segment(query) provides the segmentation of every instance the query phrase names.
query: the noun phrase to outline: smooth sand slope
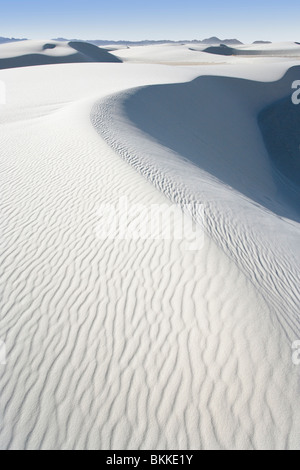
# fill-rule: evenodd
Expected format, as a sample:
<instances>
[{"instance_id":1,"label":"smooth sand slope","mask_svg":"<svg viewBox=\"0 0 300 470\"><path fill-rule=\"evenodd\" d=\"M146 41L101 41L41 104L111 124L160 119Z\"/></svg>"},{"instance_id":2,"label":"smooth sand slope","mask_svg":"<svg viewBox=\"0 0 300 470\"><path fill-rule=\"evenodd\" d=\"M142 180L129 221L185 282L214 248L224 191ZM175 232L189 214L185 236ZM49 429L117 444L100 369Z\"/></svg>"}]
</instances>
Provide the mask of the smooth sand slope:
<instances>
[{"instance_id":1,"label":"smooth sand slope","mask_svg":"<svg viewBox=\"0 0 300 470\"><path fill-rule=\"evenodd\" d=\"M224 58L214 54L208 54L203 52L207 47L207 45L181 44L163 44L159 45L139 46L133 46L126 49L111 52L123 61L142 63L157 63L179 65L187 65L213 63L224 63Z\"/></svg>"},{"instance_id":2,"label":"smooth sand slope","mask_svg":"<svg viewBox=\"0 0 300 470\"><path fill-rule=\"evenodd\" d=\"M264 61L271 57L284 58L300 58L300 44L293 42L280 43L243 45L233 47L223 44L219 45L184 43L165 44L144 46L135 46L125 49L117 51L112 51L113 54L124 61L150 63L157 63L179 65L199 65L223 63L233 64L242 62L236 59L236 55L240 59L243 57L250 58L263 58Z\"/></svg>"},{"instance_id":3,"label":"smooth sand slope","mask_svg":"<svg viewBox=\"0 0 300 470\"><path fill-rule=\"evenodd\" d=\"M121 62L120 59L112 55L107 51L91 44L83 42L77 42L41 41L33 41L27 40L13 43L0 45L0 69L32 66L50 64L90 62Z\"/></svg>"},{"instance_id":4,"label":"smooth sand slope","mask_svg":"<svg viewBox=\"0 0 300 470\"><path fill-rule=\"evenodd\" d=\"M0 339L6 343L7 363L0 367L0 444L3 449L300 449L299 368L292 364L291 342L299 338L299 214L290 196L290 182L273 175L277 164L267 152L258 121L259 113L290 93L289 81L298 74L297 62L285 59L265 61L259 58L238 64L187 67L143 64L66 64L1 70L0 77L7 87L7 104L0 107L1 267ZM187 251L186 240L102 239L98 234L105 221L100 210L104 203L116 205L118 221L123 215L117 205L122 196L149 209L159 203L164 218L172 202L200 201L205 207L205 238L202 250ZM128 219L128 230L137 217L133 212Z\"/></svg>"}]
</instances>

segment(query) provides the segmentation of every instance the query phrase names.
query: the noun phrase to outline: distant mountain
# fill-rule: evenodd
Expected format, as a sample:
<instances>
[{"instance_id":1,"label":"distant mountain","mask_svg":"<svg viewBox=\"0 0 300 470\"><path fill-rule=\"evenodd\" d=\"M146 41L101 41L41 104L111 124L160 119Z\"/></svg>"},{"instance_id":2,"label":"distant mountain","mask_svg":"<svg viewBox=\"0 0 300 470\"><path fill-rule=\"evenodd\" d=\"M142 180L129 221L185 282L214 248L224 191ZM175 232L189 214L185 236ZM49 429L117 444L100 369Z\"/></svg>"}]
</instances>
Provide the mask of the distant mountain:
<instances>
[{"instance_id":1,"label":"distant mountain","mask_svg":"<svg viewBox=\"0 0 300 470\"><path fill-rule=\"evenodd\" d=\"M14 38L10 38L0 37L0 44L8 43L13 42L22 41L27 39L25 38L20 39Z\"/></svg>"},{"instance_id":2,"label":"distant mountain","mask_svg":"<svg viewBox=\"0 0 300 470\"><path fill-rule=\"evenodd\" d=\"M60 41L64 42L71 41L69 39L60 37L58 38L53 38L50 40L56 41Z\"/></svg>"},{"instance_id":3,"label":"distant mountain","mask_svg":"<svg viewBox=\"0 0 300 470\"><path fill-rule=\"evenodd\" d=\"M56 38L52 38L51 40L61 42L90 42L92 41L88 41L74 38L69 39L67 38L60 37Z\"/></svg>"},{"instance_id":4,"label":"distant mountain","mask_svg":"<svg viewBox=\"0 0 300 470\"><path fill-rule=\"evenodd\" d=\"M198 41L204 44L218 45L222 44L229 45L239 45L243 44L243 43L236 39L226 39L222 40L217 37L210 37L212 38L205 39L201 41Z\"/></svg>"},{"instance_id":5,"label":"distant mountain","mask_svg":"<svg viewBox=\"0 0 300 470\"><path fill-rule=\"evenodd\" d=\"M254 41L253 44L272 44L272 42L270 41L261 41L257 40L259 41Z\"/></svg>"},{"instance_id":6,"label":"distant mountain","mask_svg":"<svg viewBox=\"0 0 300 470\"><path fill-rule=\"evenodd\" d=\"M216 37L212 37L207 39L201 40L194 39L192 40L188 39L177 41L163 39L161 40L143 40L137 41L117 40L86 40L90 43L99 46L115 45L130 46L157 45L162 44L181 44L188 43L201 44L218 45L222 44L231 45L239 45L244 44L236 39L226 39L222 40ZM58 41L83 41L78 39L53 38L53 40Z\"/></svg>"},{"instance_id":7,"label":"distant mountain","mask_svg":"<svg viewBox=\"0 0 300 470\"><path fill-rule=\"evenodd\" d=\"M185 42L183 41L159 40L152 40L132 41L120 40L116 41L110 40L88 40L87 42L91 43L98 46L115 45L133 46L142 45L150 45L170 43L178 43ZM184 41L186 42L190 42L191 41Z\"/></svg>"},{"instance_id":8,"label":"distant mountain","mask_svg":"<svg viewBox=\"0 0 300 470\"><path fill-rule=\"evenodd\" d=\"M89 40L88 42L99 46L104 45L127 45L131 46L138 45L156 45L169 43L172 44L190 43L203 44L218 45L222 44L231 45L239 45L243 43L236 39L226 39L222 40L216 37L206 39L202 40L195 40L197 39L190 40L186 39L186 40L175 41L169 40L156 40L130 41L122 40L118 41L100 40Z\"/></svg>"},{"instance_id":9,"label":"distant mountain","mask_svg":"<svg viewBox=\"0 0 300 470\"><path fill-rule=\"evenodd\" d=\"M242 45L244 44L240 41L236 39L224 39L226 40L222 40L222 44L231 45Z\"/></svg>"},{"instance_id":10,"label":"distant mountain","mask_svg":"<svg viewBox=\"0 0 300 470\"><path fill-rule=\"evenodd\" d=\"M89 40L73 39L69 39L60 37L58 38L53 38L51 39L55 41L76 42L82 42L84 41L98 46L117 45L132 45L130 46L139 45L149 45L158 44L173 43L177 41L165 40L144 40L140 41L112 40ZM191 42L189 41L184 41L187 42ZM181 42L183 41L179 41L177 42Z\"/></svg>"},{"instance_id":11,"label":"distant mountain","mask_svg":"<svg viewBox=\"0 0 300 470\"><path fill-rule=\"evenodd\" d=\"M221 39L215 36L201 40L195 39L191 40L187 39L178 41L168 40L142 40L138 41L114 40L89 40L85 41L98 46L115 45L131 46L146 45L156 45L170 43L170 44L193 43L197 44L220 45L222 44L231 46L234 45L242 45L243 43L237 39ZM6 43L26 40L26 38L19 39L15 38L10 38L0 37L0 44ZM58 38L53 38L53 40L58 41L63 41L67 42L71 41L75 42L78 41L82 42L83 40L74 38L70 39L60 37ZM269 41L258 40L253 42L253 44L270 44L273 42Z\"/></svg>"}]
</instances>

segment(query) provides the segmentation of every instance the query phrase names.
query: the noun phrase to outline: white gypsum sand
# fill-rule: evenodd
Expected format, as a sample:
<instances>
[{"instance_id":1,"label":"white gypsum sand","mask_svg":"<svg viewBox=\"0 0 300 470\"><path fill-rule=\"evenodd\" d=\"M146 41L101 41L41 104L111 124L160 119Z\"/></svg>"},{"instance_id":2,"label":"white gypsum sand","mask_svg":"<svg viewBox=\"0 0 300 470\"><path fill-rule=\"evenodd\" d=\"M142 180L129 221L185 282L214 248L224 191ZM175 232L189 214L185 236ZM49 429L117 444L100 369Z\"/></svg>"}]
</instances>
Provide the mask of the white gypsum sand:
<instances>
[{"instance_id":1,"label":"white gypsum sand","mask_svg":"<svg viewBox=\"0 0 300 470\"><path fill-rule=\"evenodd\" d=\"M275 177L257 122L258 112L292 92L290 81L299 76L299 60L287 58L221 57L225 64L173 66L189 60L193 52L180 46L139 46L139 61L174 62L171 66L140 63L67 63L0 70L0 78L6 85L6 105L0 105L1 181L1 300L0 339L6 344L6 365L0 365L0 447L9 449L299 449L300 416L299 403L299 368L293 364L291 343L299 338L299 214L288 184ZM201 251L187 251L185 240L121 239L99 239L100 209L107 202L117 207L121 197L126 197L130 204L160 205L166 213L173 201L182 204L193 199L205 206L205 239ZM15 44L13 57L24 55L24 46ZM132 48L115 52L122 60ZM127 224L134 223L134 214Z\"/></svg>"}]
</instances>

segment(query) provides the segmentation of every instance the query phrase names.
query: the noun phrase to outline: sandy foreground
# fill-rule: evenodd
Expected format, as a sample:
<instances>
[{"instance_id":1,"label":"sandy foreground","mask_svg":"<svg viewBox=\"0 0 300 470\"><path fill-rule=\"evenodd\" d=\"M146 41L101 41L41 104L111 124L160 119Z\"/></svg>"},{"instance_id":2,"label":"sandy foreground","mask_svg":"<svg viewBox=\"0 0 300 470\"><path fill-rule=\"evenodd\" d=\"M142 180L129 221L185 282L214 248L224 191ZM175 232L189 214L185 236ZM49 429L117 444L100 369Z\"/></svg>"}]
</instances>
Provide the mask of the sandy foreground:
<instances>
[{"instance_id":1,"label":"sandy foreground","mask_svg":"<svg viewBox=\"0 0 300 470\"><path fill-rule=\"evenodd\" d=\"M46 40L0 46L0 82L5 85L7 99L0 104L0 183L1 193L0 282L0 335L2 359L0 366L0 445L1 449L300 449L300 371L292 346L300 337L300 254L299 173L293 170L300 142L300 132L296 126L292 101L292 84L300 78L300 46L292 44L257 46L252 55L226 56L191 49L192 45L170 45L137 47L110 52ZM194 219L202 243L190 246L188 238L135 236L136 220L158 209L164 221L175 204L180 206L178 218ZM270 127L274 114L287 99L290 104L281 125L283 138L291 142L293 156L280 172L269 151L276 136ZM124 200L129 208L139 208L124 215ZM113 223L118 225L114 232L108 232Z\"/></svg>"}]
</instances>

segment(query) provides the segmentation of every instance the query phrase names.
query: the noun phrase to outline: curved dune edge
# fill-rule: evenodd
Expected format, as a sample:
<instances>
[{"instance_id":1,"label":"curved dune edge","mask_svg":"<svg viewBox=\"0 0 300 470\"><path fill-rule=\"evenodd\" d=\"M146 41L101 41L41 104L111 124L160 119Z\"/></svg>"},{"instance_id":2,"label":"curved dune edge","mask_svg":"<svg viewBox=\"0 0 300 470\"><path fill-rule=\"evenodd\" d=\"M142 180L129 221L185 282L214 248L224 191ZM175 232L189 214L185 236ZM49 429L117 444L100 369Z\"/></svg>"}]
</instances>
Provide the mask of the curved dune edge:
<instances>
[{"instance_id":1,"label":"curved dune edge","mask_svg":"<svg viewBox=\"0 0 300 470\"><path fill-rule=\"evenodd\" d=\"M222 298L223 305L230 306L226 314L234 317L238 330L227 356L229 363L245 345L245 337L248 350L255 350L253 368L252 396L247 398L252 373L248 367L239 379L240 387L238 395L246 407L227 415L229 421L221 432L218 417L223 415L213 398L208 412L221 442L224 438L224 429L231 443L224 448L297 448L300 425L299 408L297 404L299 393L299 379L296 368L291 363L288 351L292 341L299 337L300 330L299 317L300 297L298 280L300 276L298 242L300 233L299 224L276 214L255 202L207 172L191 164L186 158L162 145L150 132L146 133L143 126L137 127L137 123L145 120L155 126L156 121L161 122L159 114L152 114L157 105L167 127L178 131L176 116L170 100L170 115L163 97L170 97L170 84L134 89L102 100L94 106L91 116L92 122L99 134L117 154L173 202L180 204L198 202L204 205L205 218L204 227L208 236L206 248L193 256L194 262L202 264L207 255L208 246L217 246L219 251L217 257L220 265L229 263L231 268L227 275L231 287L225 291L221 288L209 299L212 304ZM221 380L219 375L214 386L218 390L223 381L229 401L234 398L234 387L231 376ZM249 292L237 287L237 297L233 303L231 299L237 279L247 279L251 286ZM282 351L281 358L275 356L266 362L267 352L259 349L266 340L269 351ZM255 339L249 332L255 323L258 313L261 332ZM204 448L219 448L211 434L205 440ZM204 334L206 345L205 350L213 345L211 336ZM205 414L202 402L199 411L199 426ZM266 365L263 382L260 378L260 364ZM289 407L277 413L282 399ZM258 422L264 422L263 414L266 418L264 430L260 433ZM208 255L208 262L205 269L215 264L212 256ZM274 378L281 391L278 395L274 394ZM220 325L218 309L212 314ZM260 304L253 307L253 292ZM285 388L291 391L290 396L283 398ZM290 428L283 432L282 423L289 424ZM281 376L281 367L285 367L286 377ZM233 415L238 419L239 425L231 421ZM192 84L186 83L178 87L188 88ZM279 335L276 346L273 334ZM129 114L131 99L135 103ZM239 377L240 369L236 369L234 375ZM206 370L209 375L214 372L210 371L211 364ZM259 442L250 436L259 435ZM196 289L202 293L201 282ZM214 268L212 275L217 277L217 272ZM238 328L244 324L244 333ZM272 423L268 420L267 415L272 416ZM220 350L225 346L221 339ZM139 97L143 106L138 107ZM208 94L204 87L200 92ZM229 103L235 103L229 95ZM249 433L245 432L245 427L249 426ZM179 118L180 125L186 121ZM199 322L204 321L200 313ZM208 84L214 78L209 76ZM202 358L198 365L201 370ZM186 122L188 130L190 122ZM136 120L133 122L134 111Z\"/></svg>"},{"instance_id":2,"label":"curved dune edge","mask_svg":"<svg viewBox=\"0 0 300 470\"><path fill-rule=\"evenodd\" d=\"M92 113L92 121L97 130L110 146L172 201L181 204L197 202L205 205L205 226L208 233L237 264L265 297L290 342L300 335L300 293L298 280L300 276L300 257L298 246L300 231L298 213L289 207L290 196L282 195L283 189L275 179L256 119L258 111L281 94L286 96L295 77L299 76L299 66L287 72L279 82L263 83L217 77L201 77L195 81L188 84L152 86L134 90L113 96L95 106ZM220 115L225 129L240 125L244 132L236 148L234 138L220 143L229 154L230 172L234 174L236 162L233 158L242 158L244 145L253 145L253 150L247 149L246 158L256 157L256 161L248 160L241 167L241 174L236 171L235 180L245 186L245 194L241 194L241 185L235 189L226 179L222 181L206 169L192 167L189 161L173 149L168 148L163 139L170 129L170 146L183 124L188 128L180 145L188 147L193 141L193 133L188 137L191 125L194 135L196 116L192 114L190 122L185 119L190 111L183 116L176 114L177 107L173 105L176 95L179 102L178 110L182 108L183 101L187 99L186 90L190 89L190 100L196 100L197 80L199 84L199 95L205 97L199 113L205 116L196 129L201 135L201 126L208 122L208 127L204 125L203 135L196 139L197 150L210 160L213 141L209 142L208 134L222 129L222 121L218 122L213 118ZM221 96L220 106L214 114L217 103L212 94L215 90L222 93L222 83L228 100ZM247 171L253 173L244 181L239 181ZM164 121L167 128L161 126ZM251 186L255 189L251 195Z\"/></svg>"}]
</instances>

